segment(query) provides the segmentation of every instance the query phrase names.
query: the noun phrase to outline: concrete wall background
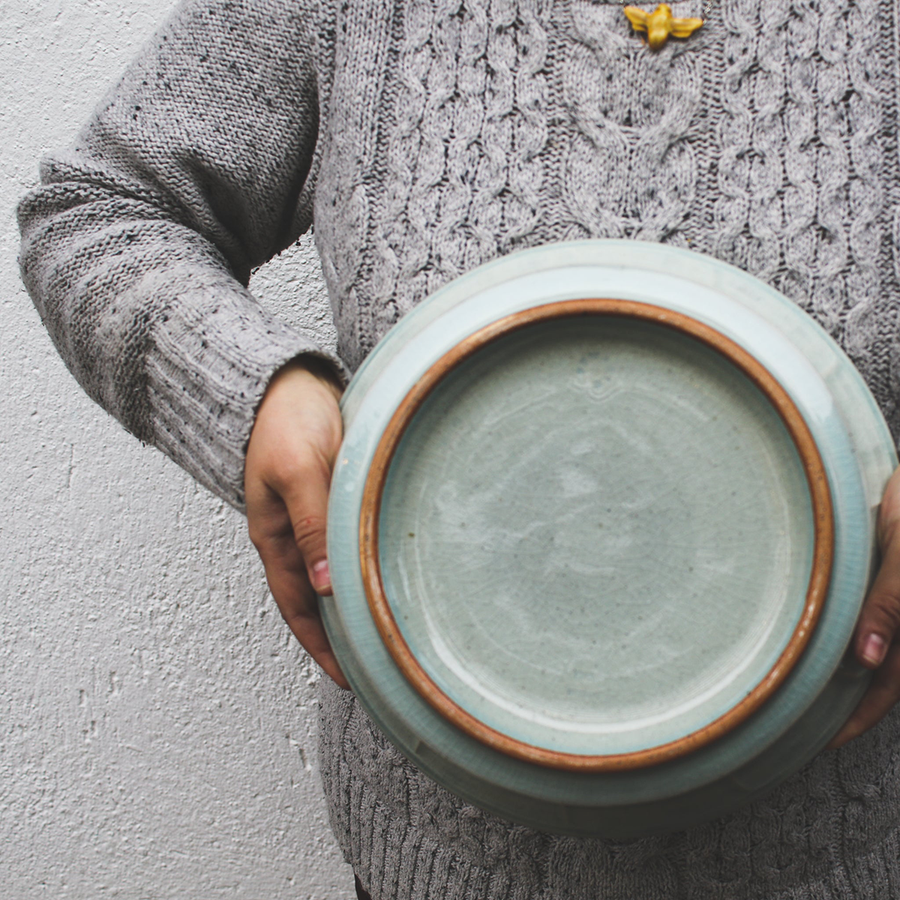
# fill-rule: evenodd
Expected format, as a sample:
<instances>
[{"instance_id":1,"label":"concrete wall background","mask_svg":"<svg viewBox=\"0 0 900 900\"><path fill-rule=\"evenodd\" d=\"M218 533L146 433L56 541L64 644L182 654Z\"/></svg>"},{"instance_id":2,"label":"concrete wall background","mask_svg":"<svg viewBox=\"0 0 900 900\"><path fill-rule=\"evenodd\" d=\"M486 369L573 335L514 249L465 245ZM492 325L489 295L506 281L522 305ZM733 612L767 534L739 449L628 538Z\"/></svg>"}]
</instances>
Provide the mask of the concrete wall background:
<instances>
[{"instance_id":1,"label":"concrete wall background","mask_svg":"<svg viewBox=\"0 0 900 900\"><path fill-rule=\"evenodd\" d=\"M83 395L60 361L19 281L14 205L35 180L40 153L69 141L102 93L168 11L171 0L2 0L0 22L0 324L0 879L0 900L55 898L338 900L352 896L352 875L340 858L328 828L315 765L313 669L280 620L240 516L201 489L156 450L143 447ZM324 294L314 255L308 242L262 270L253 281L257 293L293 321L312 323L330 340ZM310 295L315 301L307 311L300 300Z\"/></svg>"}]
</instances>

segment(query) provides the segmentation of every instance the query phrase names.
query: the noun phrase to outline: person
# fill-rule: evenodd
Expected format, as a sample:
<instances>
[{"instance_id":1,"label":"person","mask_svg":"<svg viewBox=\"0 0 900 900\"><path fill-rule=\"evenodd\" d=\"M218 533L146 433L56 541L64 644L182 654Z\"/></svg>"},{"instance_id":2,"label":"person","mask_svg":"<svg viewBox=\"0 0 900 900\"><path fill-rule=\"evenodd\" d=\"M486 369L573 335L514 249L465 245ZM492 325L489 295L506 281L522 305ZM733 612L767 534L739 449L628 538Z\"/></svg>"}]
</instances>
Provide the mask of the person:
<instances>
[{"instance_id":1,"label":"person","mask_svg":"<svg viewBox=\"0 0 900 900\"><path fill-rule=\"evenodd\" d=\"M700 30L652 49L610 0L183 0L70 146L43 161L42 183L20 203L23 278L64 360L87 391L140 439L154 444L214 492L245 513L275 599L290 628L330 677L321 681L320 765L335 833L363 888L376 900L503 900L883 898L900 896L900 718L893 705L900 694L900 481L891 479L879 517L883 562L865 605L853 650L875 674L874 685L830 749L764 799L719 821L680 832L624 842L554 836L504 822L450 795L413 768L371 724L347 686L319 621L315 594L330 591L323 530L330 473L342 431L337 399L348 375L399 318L441 285L487 260L517 249L574 238L624 237L689 247L733 263L770 283L808 311L849 352L898 436L898 291L897 26L900 4L886 0L715 0L672 3L675 17L706 17ZM258 304L246 287L251 272L313 226L339 334L339 355L330 355Z\"/></svg>"}]
</instances>

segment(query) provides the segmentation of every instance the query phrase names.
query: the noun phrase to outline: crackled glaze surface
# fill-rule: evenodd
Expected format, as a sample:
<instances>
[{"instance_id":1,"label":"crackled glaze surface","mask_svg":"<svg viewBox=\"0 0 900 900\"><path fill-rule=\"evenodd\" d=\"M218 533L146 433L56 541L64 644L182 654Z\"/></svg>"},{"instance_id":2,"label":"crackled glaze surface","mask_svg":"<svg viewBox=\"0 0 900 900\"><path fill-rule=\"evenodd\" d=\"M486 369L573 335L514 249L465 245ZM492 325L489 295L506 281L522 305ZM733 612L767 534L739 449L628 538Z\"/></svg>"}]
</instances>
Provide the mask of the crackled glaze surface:
<instances>
[{"instance_id":1,"label":"crackled glaze surface","mask_svg":"<svg viewBox=\"0 0 900 900\"><path fill-rule=\"evenodd\" d=\"M731 362L696 340L655 324L599 317L537 324L481 351L442 382L408 428L392 464L382 508L382 574L399 628L428 675L457 703L496 729L523 741L573 753L623 753L671 741L699 729L735 705L764 678L784 648L802 612L812 556L812 519L805 475L793 441L766 397Z\"/></svg>"}]
</instances>

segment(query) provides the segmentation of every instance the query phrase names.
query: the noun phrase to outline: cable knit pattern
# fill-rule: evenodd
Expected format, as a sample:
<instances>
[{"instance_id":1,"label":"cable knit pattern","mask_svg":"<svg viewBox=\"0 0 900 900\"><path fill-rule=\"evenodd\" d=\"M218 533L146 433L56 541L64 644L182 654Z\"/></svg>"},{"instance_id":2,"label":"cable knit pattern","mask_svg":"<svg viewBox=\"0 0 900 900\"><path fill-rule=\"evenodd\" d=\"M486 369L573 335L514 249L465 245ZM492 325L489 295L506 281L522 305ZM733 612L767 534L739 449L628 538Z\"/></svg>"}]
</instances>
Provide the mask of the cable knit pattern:
<instances>
[{"instance_id":1,"label":"cable knit pattern","mask_svg":"<svg viewBox=\"0 0 900 900\"><path fill-rule=\"evenodd\" d=\"M900 886L900 838L896 822L900 799L896 737L900 715L841 752L823 755L765 799L723 820L680 833L629 841L605 841L546 835L502 822L434 786L373 728L353 698L327 683L322 685L323 725L320 734L320 758L336 835L374 898L489 897L541 900L628 900L648 898L687 900L814 900L825 897L891 900ZM346 747L353 747L353 761L348 760Z\"/></svg>"},{"instance_id":2,"label":"cable knit pattern","mask_svg":"<svg viewBox=\"0 0 900 900\"><path fill-rule=\"evenodd\" d=\"M576 44L564 68L564 107L574 120L576 136L562 158L567 206L582 232L577 237L627 237L687 244L683 228L695 200L699 166L694 146L704 135L694 127L698 121L702 87L700 56L687 52L690 44L671 41L660 53L650 54L642 44L635 42L618 7L577 2L573 9L572 24ZM699 14L699 4L674 5L675 15Z\"/></svg>"},{"instance_id":3,"label":"cable knit pattern","mask_svg":"<svg viewBox=\"0 0 900 900\"><path fill-rule=\"evenodd\" d=\"M715 255L770 282L815 317L852 356L899 437L900 208L898 0L715 0L709 20L696 35L651 54L626 21L616 0L184 0L69 149L45 161L42 184L20 206L25 281L64 359L89 393L142 439L153 442L231 503L241 507L243 455L257 403L273 370L296 354L321 352L257 303L245 287L251 268L285 247L314 221L345 364L354 369L393 323L445 282L498 255L553 240L615 236L671 243ZM324 682L321 695L321 767L335 831L346 856L376 900L887 900L900 897L900 713L840 751L824 754L765 798L723 820L684 832L627 842L559 838L503 822L433 785L378 733L353 697ZM675 15L701 15L701 0L677 0Z\"/></svg>"}]
</instances>

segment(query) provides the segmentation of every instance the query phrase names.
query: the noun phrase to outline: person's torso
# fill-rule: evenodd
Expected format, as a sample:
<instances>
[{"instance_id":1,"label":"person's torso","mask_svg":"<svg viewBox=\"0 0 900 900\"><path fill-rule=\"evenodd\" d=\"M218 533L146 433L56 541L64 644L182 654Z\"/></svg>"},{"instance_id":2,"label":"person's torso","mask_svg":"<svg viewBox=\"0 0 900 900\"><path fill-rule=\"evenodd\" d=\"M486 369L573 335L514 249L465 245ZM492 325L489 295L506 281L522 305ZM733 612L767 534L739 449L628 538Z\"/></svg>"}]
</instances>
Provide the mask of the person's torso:
<instances>
[{"instance_id":1,"label":"person's torso","mask_svg":"<svg viewBox=\"0 0 900 900\"><path fill-rule=\"evenodd\" d=\"M628 24L620 3L603 0L424 0L388 3L364 0L324 13L322 31L336 36L321 47L323 102L315 210L316 239L337 316L341 352L354 368L397 319L445 282L501 254L556 240L621 237L664 242L714 255L764 279L810 312L847 349L891 418L892 352L900 293L896 271L900 223L900 161L897 148L897 12L894 2L835 0L807 3L713 0L706 23L695 35L653 52ZM702 15L702 0L683 0L672 5L676 15Z\"/></svg>"}]
</instances>

